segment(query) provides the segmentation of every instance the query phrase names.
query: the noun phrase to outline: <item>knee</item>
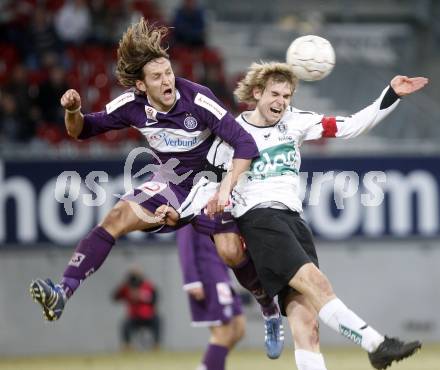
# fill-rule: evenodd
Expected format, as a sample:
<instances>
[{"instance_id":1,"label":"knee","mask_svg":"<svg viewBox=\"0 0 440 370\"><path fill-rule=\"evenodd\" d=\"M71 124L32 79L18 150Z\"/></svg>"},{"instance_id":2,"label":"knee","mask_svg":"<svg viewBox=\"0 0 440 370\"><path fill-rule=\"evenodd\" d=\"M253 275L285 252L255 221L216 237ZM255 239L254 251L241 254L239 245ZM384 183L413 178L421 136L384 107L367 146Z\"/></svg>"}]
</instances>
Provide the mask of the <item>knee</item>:
<instances>
[{"instance_id":1,"label":"knee","mask_svg":"<svg viewBox=\"0 0 440 370\"><path fill-rule=\"evenodd\" d=\"M245 333L245 323L243 319L242 321L240 321L235 325L234 332L233 345L235 345L244 337Z\"/></svg>"},{"instance_id":2,"label":"knee","mask_svg":"<svg viewBox=\"0 0 440 370\"><path fill-rule=\"evenodd\" d=\"M212 331L211 336L211 343L213 343L230 349L233 348L236 342L236 334L232 322L227 323L229 324L225 324L220 327L217 327L216 330Z\"/></svg>"},{"instance_id":3,"label":"knee","mask_svg":"<svg viewBox=\"0 0 440 370\"><path fill-rule=\"evenodd\" d=\"M316 282L318 288L322 295L324 295L328 297L330 297L334 295L333 289L331 284L327 277L323 274L321 273Z\"/></svg>"},{"instance_id":4,"label":"knee","mask_svg":"<svg viewBox=\"0 0 440 370\"><path fill-rule=\"evenodd\" d=\"M307 285L313 290L315 294L319 294L319 296L326 297L330 297L334 294L333 289L330 282L326 276L315 266L311 264L307 264L302 267L302 280L307 282Z\"/></svg>"},{"instance_id":5,"label":"knee","mask_svg":"<svg viewBox=\"0 0 440 370\"><path fill-rule=\"evenodd\" d=\"M127 212L125 202L120 202L115 205L109 212L101 223L100 226L107 230L112 236L116 238L126 234L124 219L126 219Z\"/></svg>"},{"instance_id":6,"label":"knee","mask_svg":"<svg viewBox=\"0 0 440 370\"><path fill-rule=\"evenodd\" d=\"M230 267L234 267L238 265L245 260L245 254L243 249L241 245L241 242L233 240L227 240L225 239L219 242L216 242L216 246L217 252L220 257L223 261L226 264Z\"/></svg>"}]
</instances>

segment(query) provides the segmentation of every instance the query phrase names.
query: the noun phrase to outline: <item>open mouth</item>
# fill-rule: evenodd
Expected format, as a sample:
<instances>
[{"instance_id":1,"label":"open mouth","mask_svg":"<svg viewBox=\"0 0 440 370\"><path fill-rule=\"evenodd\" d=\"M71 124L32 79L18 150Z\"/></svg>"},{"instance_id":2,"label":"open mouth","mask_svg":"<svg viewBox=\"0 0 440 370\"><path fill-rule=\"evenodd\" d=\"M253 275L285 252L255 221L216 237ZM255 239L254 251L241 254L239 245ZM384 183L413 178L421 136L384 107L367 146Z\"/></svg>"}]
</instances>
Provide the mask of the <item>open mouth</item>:
<instances>
[{"instance_id":1,"label":"open mouth","mask_svg":"<svg viewBox=\"0 0 440 370\"><path fill-rule=\"evenodd\" d=\"M163 93L165 97L171 97L173 92L174 91L170 88L169 88L165 90L164 91Z\"/></svg>"},{"instance_id":2,"label":"open mouth","mask_svg":"<svg viewBox=\"0 0 440 370\"><path fill-rule=\"evenodd\" d=\"M272 113L279 114L281 113L281 109L271 107L270 110Z\"/></svg>"}]
</instances>

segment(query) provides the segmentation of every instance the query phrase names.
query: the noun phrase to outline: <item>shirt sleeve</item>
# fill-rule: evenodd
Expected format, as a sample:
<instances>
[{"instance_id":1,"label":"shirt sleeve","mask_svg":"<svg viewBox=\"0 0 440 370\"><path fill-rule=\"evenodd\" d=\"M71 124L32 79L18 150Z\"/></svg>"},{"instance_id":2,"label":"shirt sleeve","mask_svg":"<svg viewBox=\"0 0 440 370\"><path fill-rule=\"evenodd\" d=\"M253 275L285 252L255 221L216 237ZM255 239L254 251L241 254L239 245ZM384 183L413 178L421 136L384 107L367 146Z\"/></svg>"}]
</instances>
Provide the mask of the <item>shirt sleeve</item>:
<instances>
[{"instance_id":1,"label":"shirt sleeve","mask_svg":"<svg viewBox=\"0 0 440 370\"><path fill-rule=\"evenodd\" d=\"M244 130L231 114L225 109L219 101L209 89L205 89L201 92L198 92L193 102L200 107L203 116L208 126L214 134L229 144L234 150L234 154L233 158L250 159L258 157L259 153L254 139L246 130Z\"/></svg>"},{"instance_id":2,"label":"shirt sleeve","mask_svg":"<svg viewBox=\"0 0 440 370\"><path fill-rule=\"evenodd\" d=\"M192 226L188 226L178 230L176 234L177 234L177 241L179 256L179 260L182 273L184 287L187 286L195 287L196 286L201 286L201 278L199 273L195 249L197 247L196 244L195 231L193 231Z\"/></svg>"},{"instance_id":3,"label":"shirt sleeve","mask_svg":"<svg viewBox=\"0 0 440 370\"><path fill-rule=\"evenodd\" d=\"M399 97L389 85L374 102L360 111L350 116L345 117L341 116L332 117L328 116L321 116L320 121L312 123L306 132L303 140L313 140L325 137L329 138L333 137L346 139L356 137L364 133L369 131L392 112L397 106L400 101Z\"/></svg>"},{"instance_id":4,"label":"shirt sleeve","mask_svg":"<svg viewBox=\"0 0 440 370\"><path fill-rule=\"evenodd\" d=\"M78 138L81 139L86 139L111 130L119 130L125 128L130 127L129 120L130 106L132 106L135 96L133 92L129 92L121 95L106 105L106 110L98 112L86 114L84 116L84 126Z\"/></svg>"}]
</instances>

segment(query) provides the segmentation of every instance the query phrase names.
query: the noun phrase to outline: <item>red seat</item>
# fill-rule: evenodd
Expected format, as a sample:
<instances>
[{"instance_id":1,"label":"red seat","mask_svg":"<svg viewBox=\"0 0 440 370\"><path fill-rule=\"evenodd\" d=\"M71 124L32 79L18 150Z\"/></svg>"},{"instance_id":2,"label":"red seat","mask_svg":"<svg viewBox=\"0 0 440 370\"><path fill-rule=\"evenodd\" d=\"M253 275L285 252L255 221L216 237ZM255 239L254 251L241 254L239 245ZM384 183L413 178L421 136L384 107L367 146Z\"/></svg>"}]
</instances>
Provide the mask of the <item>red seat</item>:
<instances>
[{"instance_id":1,"label":"red seat","mask_svg":"<svg viewBox=\"0 0 440 370\"><path fill-rule=\"evenodd\" d=\"M19 57L17 48L13 44L5 43L0 43L0 83L4 83L8 79L11 72L15 64L18 63Z\"/></svg>"}]
</instances>

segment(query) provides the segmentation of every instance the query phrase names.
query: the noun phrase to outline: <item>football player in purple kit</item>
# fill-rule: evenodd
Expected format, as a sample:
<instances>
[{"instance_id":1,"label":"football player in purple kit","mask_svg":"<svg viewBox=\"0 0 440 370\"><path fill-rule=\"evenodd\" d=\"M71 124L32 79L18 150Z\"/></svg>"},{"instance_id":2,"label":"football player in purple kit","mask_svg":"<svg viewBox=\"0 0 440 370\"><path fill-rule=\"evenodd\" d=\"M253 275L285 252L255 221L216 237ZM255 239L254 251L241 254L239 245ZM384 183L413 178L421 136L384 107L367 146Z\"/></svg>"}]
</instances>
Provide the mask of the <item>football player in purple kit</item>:
<instances>
[{"instance_id":1,"label":"football player in purple kit","mask_svg":"<svg viewBox=\"0 0 440 370\"><path fill-rule=\"evenodd\" d=\"M254 139L237 123L208 88L175 76L166 50L161 43L168 31L167 27L155 27L142 19L127 29L119 43L116 72L119 82L129 90L107 104L104 111L86 114L81 114L81 97L77 91L70 89L61 97L61 104L65 111L65 123L68 134L75 139L86 139L108 131L132 127L139 130L144 136L157 161L154 177L148 182L126 194L115 205L98 226L79 242L59 284L55 284L49 279L36 279L31 283L30 292L35 301L42 306L44 317L51 322L59 319L67 301L83 281L101 266L118 238L136 230L163 232L173 230L159 222L153 213L160 205L169 204L176 208L187 195L197 179L197 174L205 169L206 156L215 138L220 138L231 145L235 151L232 168L225 177L220 190L211 200L207 207L210 213L222 212L239 175L249 168L251 160L259 154ZM254 265L242 249L237 227L233 219L225 220L223 215L213 220L202 214L194 223L197 230L212 235L219 254L226 264L232 268L239 282L252 293L262 307L266 331L265 343L268 356L275 359L282 351L281 320L278 307L274 300L265 293L257 277Z\"/></svg>"},{"instance_id":2,"label":"football player in purple kit","mask_svg":"<svg viewBox=\"0 0 440 370\"><path fill-rule=\"evenodd\" d=\"M188 295L193 327L208 327L211 333L208 346L198 370L224 370L227 355L243 336L245 331L245 318L242 312L240 299L233 289L227 268L218 255L211 239L206 235L196 232L193 226L189 225L177 230L177 241L179 252L179 257L183 278L183 288Z\"/></svg>"}]
</instances>

